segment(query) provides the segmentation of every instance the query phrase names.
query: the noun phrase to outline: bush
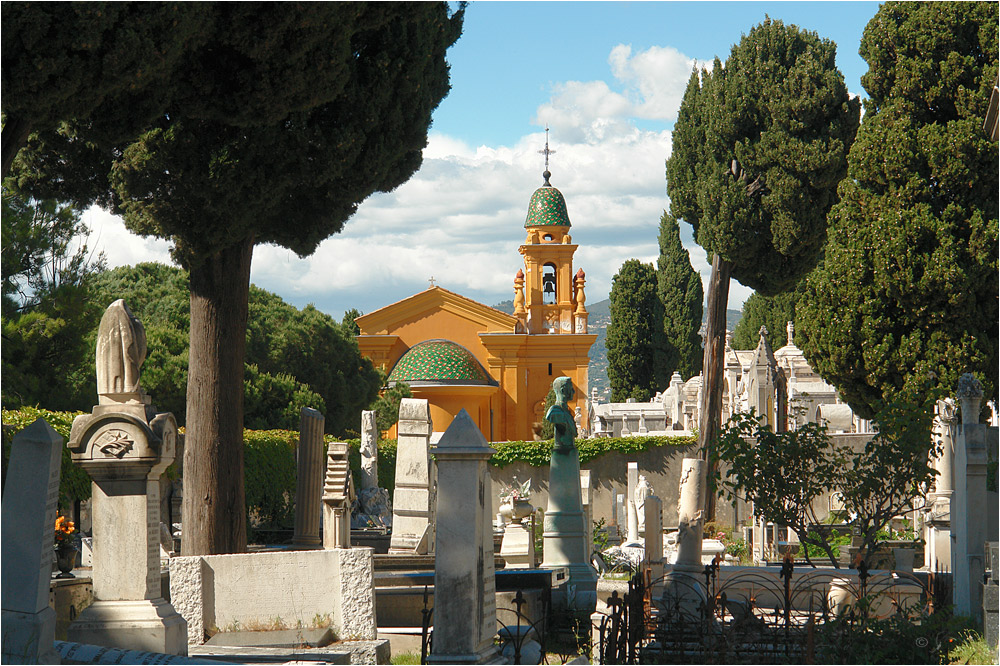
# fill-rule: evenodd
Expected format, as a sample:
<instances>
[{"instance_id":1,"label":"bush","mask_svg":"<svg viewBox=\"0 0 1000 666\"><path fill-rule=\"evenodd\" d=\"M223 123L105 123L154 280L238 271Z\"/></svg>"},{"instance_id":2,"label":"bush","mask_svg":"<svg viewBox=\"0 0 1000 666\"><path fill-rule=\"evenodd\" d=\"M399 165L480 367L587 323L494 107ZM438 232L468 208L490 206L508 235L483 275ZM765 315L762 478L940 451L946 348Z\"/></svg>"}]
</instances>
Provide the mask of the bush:
<instances>
[{"instance_id":1,"label":"bush","mask_svg":"<svg viewBox=\"0 0 1000 666\"><path fill-rule=\"evenodd\" d=\"M661 446L672 446L677 447L694 445L697 441L696 436L631 436L623 438L588 438L576 440L576 445L579 452L580 463L584 464L608 453L615 452L626 454L636 454ZM495 442L490 445L497 451L490 459L489 464L499 469L519 461L535 467L543 467L549 464L553 443L551 439L531 442L523 441Z\"/></svg>"}]
</instances>

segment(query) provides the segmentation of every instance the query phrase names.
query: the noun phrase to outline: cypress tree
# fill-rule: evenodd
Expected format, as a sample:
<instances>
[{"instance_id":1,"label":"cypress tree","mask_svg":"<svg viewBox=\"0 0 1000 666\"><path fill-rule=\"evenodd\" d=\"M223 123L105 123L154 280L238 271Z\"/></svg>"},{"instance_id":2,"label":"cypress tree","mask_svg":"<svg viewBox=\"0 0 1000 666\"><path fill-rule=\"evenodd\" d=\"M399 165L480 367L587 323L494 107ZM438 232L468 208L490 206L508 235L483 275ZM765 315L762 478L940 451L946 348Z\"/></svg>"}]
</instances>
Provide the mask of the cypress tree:
<instances>
[{"instance_id":1,"label":"cypress tree","mask_svg":"<svg viewBox=\"0 0 1000 666\"><path fill-rule=\"evenodd\" d=\"M849 175L840 186L840 201L830 213L830 237L822 267L809 276L798 310L800 345L818 372L835 385L857 413L871 417L881 402L901 398L920 405L935 388L953 392L960 374L973 371L984 385L987 397L996 400L998 353L998 189L997 146L982 127L998 70L998 7L996 3L958 2L954 3L886 3L865 28L860 51L870 68L861 81L868 93L864 119L849 157Z\"/></svg>"},{"instance_id":2,"label":"cypress tree","mask_svg":"<svg viewBox=\"0 0 1000 666\"><path fill-rule=\"evenodd\" d=\"M673 216L665 212L660 221L659 244L660 253L657 263L657 284L658 296L664 311L663 328L670 364L666 369L668 376L677 370L685 380L697 374L702 370L702 341L699 332L702 322L704 294L700 275L692 268L689 255L681 243L679 223Z\"/></svg>"},{"instance_id":3,"label":"cypress tree","mask_svg":"<svg viewBox=\"0 0 1000 666\"><path fill-rule=\"evenodd\" d=\"M649 401L658 390L665 388L669 381L668 366L668 351L662 327L663 317L662 306L657 295L657 279L652 264L644 264L634 258L625 262L613 278L610 296L610 322L607 329L606 345L608 362L608 376L612 391L612 401L623 402L629 397L641 402Z\"/></svg>"},{"instance_id":4,"label":"cypress tree","mask_svg":"<svg viewBox=\"0 0 1000 666\"><path fill-rule=\"evenodd\" d=\"M835 44L812 33L769 19L754 28L733 48L724 66L717 57L711 71L693 72L675 123L672 154L667 163L667 189L671 202L670 214L693 225L697 240L712 259L704 363L704 399L699 430L699 443L703 456L709 459L720 427L725 320L730 277L768 296L786 290L816 265L825 239L826 215L836 198L836 187L846 173L846 156L858 126L859 102L849 99L843 77L835 65ZM714 518L714 495L706 506L708 521Z\"/></svg>"}]
</instances>

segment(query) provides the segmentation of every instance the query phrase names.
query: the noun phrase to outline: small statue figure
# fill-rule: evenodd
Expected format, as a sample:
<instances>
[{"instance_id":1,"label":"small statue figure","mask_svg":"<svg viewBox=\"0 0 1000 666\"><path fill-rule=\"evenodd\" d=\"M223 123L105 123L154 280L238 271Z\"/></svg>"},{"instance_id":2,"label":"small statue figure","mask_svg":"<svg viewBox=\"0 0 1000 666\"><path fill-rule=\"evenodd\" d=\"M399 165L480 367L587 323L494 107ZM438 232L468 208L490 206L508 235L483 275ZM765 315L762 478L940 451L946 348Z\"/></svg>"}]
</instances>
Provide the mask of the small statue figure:
<instances>
[{"instance_id":1,"label":"small statue figure","mask_svg":"<svg viewBox=\"0 0 1000 666\"><path fill-rule=\"evenodd\" d=\"M644 504L647 497L655 494L651 485L644 475L640 475L634 491L634 501L637 513L638 523L640 533L644 532L644 520L645 516L644 511Z\"/></svg>"},{"instance_id":2,"label":"small statue figure","mask_svg":"<svg viewBox=\"0 0 1000 666\"><path fill-rule=\"evenodd\" d=\"M108 307L100 322L96 350L96 362L97 388L101 403L119 403L132 401L141 402L144 395L140 385L140 368L146 357L147 347L146 337L143 325L131 312L124 300L118 299Z\"/></svg>"},{"instance_id":3,"label":"small statue figure","mask_svg":"<svg viewBox=\"0 0 1000 666\"><path fill-rule=\"evenodd\" d=\"M574 397L574 391L571 379L567 377L559 377L554 380L553 385L556 401L549 409L545 415L545 419L553 424L555 432L554 441L554 449L558 451L571 451L575 446L575 439L577 432L573 414L569 409L566 403Z\"/></svg>"}]
</instances>

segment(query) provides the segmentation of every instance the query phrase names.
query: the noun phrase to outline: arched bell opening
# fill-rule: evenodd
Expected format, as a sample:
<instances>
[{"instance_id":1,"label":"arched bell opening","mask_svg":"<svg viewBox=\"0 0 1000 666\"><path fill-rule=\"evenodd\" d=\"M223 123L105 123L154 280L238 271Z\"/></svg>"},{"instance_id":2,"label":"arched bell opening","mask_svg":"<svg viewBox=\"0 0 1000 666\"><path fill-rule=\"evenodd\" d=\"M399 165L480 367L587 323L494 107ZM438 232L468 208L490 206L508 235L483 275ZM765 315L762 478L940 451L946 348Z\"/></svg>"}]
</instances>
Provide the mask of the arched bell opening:
<instances>
[{"instance_id":1,"label":"arched bell opening","mask_svg":"<svg viewBox=\"0 0 1000 666\"><path fill-rule=\"evenodd\" d=\"M552 263L548 263L543 265L542 280L542 299L544 304L549 305L555 304L557 300L557 275L556 266Z\"/></svg>"}]
</instances>

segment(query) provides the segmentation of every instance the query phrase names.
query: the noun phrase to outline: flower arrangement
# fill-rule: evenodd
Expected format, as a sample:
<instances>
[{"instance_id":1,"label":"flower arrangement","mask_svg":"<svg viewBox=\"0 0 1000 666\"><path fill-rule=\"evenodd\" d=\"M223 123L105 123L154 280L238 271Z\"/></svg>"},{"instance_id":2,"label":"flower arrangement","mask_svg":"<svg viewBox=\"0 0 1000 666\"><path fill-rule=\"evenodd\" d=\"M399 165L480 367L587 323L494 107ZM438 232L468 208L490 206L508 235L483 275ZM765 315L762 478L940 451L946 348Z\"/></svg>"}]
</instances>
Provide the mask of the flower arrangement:
<instances>
[{"instance_id":1,"label":"flower arrangement","mask_svg":"<svg viewBox=\"0 0 1000 666\"><path fill-rule=\"evenodd\" d=\"M75 530L75 524L71 521L67 520L65 516L58 516L55 523L55 531L54 548L57 550L64 547L73 547L73 536Z\"/></svg>"},{"instance_id":2,"label":"flower arrangement","mask_svg":"<svg viewBox=\"0 0 1000 666\"><path fill-rule=\"evenodd\" d=\"M531 493L531 478L523 483L519 483L515 475L512 484L508 485L505 484L499 495L501 502L505 504L512 504L519 500L529 500Z\"/></svg>"}]
</instances>

